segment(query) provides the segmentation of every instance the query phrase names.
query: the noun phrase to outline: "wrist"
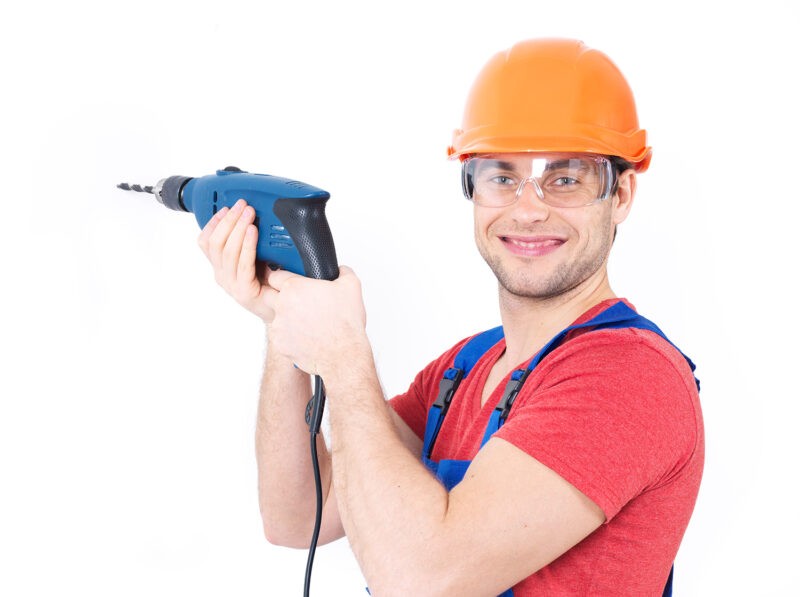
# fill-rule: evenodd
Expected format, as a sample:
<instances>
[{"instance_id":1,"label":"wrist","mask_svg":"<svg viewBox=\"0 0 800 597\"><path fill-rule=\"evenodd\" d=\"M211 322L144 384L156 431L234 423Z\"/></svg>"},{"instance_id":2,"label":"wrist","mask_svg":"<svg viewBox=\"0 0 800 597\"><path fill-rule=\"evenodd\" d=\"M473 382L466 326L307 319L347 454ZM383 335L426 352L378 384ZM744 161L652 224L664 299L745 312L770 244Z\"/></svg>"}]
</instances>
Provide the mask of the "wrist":
<instances>
[{"instance_id":1,"label":"wrist","mask_svg":"<svg viewBox=\"0 0 800 597\"><path fill-rule=\"evenodd\" d=\"M273 344L270 332L270 327L268 324L265 329L266 331L266 363L268 367L277 367L283 370L294 372L299 375L308 375L296 367L294 362L290 357L276 349Z\"/></svg>"},{"instance_id":2,"label":"wrist","mask_svg":"<svg viewBox=\"0 0 800 597\"><path fill-rule=\"evenodd\" d=\"M319 373L325 382L326 387L329 391L334 391L340 388L351 388L356 385L362 386L365 380L371 376L375 376L375 365L371 346L365 334L349 336L346 342L337 341L335 352L331 354L331 359L321 364Z\"/></svg>"}]
</instances>

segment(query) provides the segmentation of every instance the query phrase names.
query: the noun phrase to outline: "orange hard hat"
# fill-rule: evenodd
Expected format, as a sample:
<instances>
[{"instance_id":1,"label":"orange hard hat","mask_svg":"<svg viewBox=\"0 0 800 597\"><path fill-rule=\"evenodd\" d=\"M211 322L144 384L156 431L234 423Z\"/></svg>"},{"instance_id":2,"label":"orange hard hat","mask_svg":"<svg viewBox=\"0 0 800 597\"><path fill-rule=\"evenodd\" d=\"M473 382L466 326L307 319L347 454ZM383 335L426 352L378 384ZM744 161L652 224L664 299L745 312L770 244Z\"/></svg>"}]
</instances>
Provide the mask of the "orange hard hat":
<instances>
[{"instance_id":1,"label":"orange hard hat","mask_svg":"<svg viewBox=\"0 0 800 597\"><path fill-rule=\"evenodd\" d=\"M448 156L463 159L471 154L537 151L550 152L586 152L620 157L631 163L638 172L646 171L653 151L646 143L646 131L639 128L633 94L622 73L606 55L576 40L560 39L536 39L521 42L506 51L496 54L480 72L468 96L461 129L455 129Z\"/></svg>"}]
</instances>

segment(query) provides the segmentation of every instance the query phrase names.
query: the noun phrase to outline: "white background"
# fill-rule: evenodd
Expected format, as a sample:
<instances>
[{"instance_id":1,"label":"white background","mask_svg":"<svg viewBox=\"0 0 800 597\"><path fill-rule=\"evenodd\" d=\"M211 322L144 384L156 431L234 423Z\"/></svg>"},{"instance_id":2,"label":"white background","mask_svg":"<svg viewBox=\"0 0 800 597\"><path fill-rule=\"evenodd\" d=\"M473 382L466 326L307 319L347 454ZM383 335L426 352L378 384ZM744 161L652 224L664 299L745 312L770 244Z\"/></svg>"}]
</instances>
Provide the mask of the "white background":
<instances>
[{"instance_id":1,"label":"white background","mask_svg":"<svg viewBox=\"0 0 800 597\"><path fill-rule=\"evenodd\" d=\"M573 36L609 54L628 77L655 152L651 168L641 179L635 212L622 227L612 255L611 283L698 362L707 431L707 466L699 501L677 560L676 595L785 595L797 589L798 405L794 285L798 210L798 10L794 2L495 2L447 2L31 2L3 9L0 43L3 198L0 412L0 595L298 595L301 591L306 552L272 547L262 537L256 495L253 428L263 349L263 326L220 290L195 242L198 230L192 216L168 211L146 196L115 190L118 181L151 183L171 174L204 175L227 165L304 180L332 192L328 213L341 263L352 265L363 280L372 341L387 395L403 391L417 370L460 337L498 323L494 280L471 244L471 208L460 196L457 165L444 158L472 79L490 55L528 37ZM313 585L315 595L363 595L363 580L344 540L318 550Z\"/></svg>"}]
</instances>

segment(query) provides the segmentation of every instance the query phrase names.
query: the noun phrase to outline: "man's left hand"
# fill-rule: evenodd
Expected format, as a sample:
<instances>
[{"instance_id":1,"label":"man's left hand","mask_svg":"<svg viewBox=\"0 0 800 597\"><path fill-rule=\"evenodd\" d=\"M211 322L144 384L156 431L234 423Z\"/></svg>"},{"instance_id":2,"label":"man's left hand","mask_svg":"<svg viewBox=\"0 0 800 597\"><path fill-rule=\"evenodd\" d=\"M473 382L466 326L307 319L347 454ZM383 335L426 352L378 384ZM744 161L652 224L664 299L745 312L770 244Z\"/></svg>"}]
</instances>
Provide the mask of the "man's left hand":
<instances>
[{"instance_id":1,"label":"man's left hand","mask_svg":"<svg viewBox=\"0 0 800 597\"><path fill-rule=\"evenodd\" d=\"M368 345L365 328L366 318L360 282L351 268L342 265L339 277L333 281L312 279L282 270L268 272L267 281L269 288L265 302L274 312L274 317L267 321L270 348L290 358L296 366L307 373L324 376L326 371L335 371L336 367L345 365L353 348L360 348Z\"/></svg>"}]
</instances>

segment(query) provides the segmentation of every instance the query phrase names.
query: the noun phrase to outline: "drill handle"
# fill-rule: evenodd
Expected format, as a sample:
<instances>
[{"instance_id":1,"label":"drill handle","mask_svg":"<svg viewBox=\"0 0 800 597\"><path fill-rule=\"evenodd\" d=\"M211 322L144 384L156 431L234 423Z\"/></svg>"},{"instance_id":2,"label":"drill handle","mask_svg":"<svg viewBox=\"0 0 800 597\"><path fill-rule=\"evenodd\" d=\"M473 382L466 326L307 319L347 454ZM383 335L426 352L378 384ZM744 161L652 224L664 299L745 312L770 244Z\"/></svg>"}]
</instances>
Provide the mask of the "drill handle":
<instances>
[{"instance_id":1,"label":"drill handle","mask_svg":"<svg viewBox=\"0 0 800 597\"><path fill-rule=\"evenodd\" d=\"M334 280L340 274L332 234L325 214L326 196L314 199L299 200L288 198L275 200L272 211L280 220L291 237L303 263L306 276L317 279Z\"/></svg>"}]
</instances>

